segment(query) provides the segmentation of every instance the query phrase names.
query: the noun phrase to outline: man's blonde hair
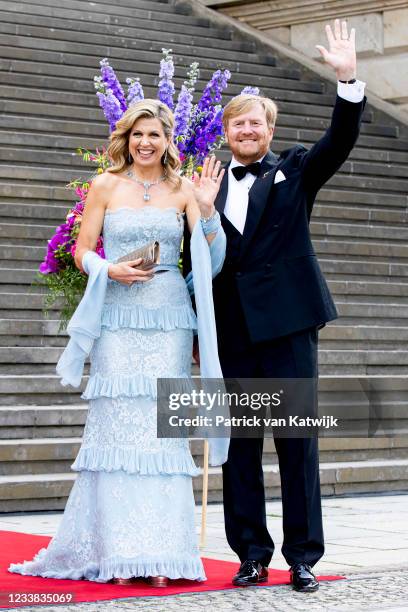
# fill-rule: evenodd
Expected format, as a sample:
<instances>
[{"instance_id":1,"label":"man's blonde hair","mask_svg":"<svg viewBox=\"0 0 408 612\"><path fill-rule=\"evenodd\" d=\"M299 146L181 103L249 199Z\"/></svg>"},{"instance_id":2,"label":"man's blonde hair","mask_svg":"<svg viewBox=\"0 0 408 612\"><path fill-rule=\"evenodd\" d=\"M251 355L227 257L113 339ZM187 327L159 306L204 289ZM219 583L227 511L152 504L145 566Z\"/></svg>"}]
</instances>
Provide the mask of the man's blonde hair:
<instances>
[{"instance_id":1,"label":"man's blonde hair","mask_svg":"<svg viewBox=\"0 0 408 612\"><path fill-rule=\"evenodd\" d=\"M278 111L277 105L271 99L253 94L242 94L235 97L227 103L224 109L223 116L223 123L224 131L227 131L228 124L231 119L250 110L255 104L259 104L263 107L268 127L274 127Z\"/></svg>"}]
</instances>

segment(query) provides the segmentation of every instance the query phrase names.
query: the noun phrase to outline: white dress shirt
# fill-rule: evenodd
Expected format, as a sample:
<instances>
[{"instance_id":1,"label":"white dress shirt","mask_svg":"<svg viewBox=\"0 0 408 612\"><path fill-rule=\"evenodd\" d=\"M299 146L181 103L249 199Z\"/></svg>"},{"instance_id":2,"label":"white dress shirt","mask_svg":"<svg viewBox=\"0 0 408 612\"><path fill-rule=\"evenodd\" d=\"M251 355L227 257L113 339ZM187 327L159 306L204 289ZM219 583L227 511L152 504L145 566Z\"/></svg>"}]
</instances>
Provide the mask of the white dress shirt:
<instances>
[{"instance_id":1,"label":"white dress shirt","mask_svg":"<svg viewBox=\"0 0 408 612\"><path fill-rule=\"evenodd\" d=\"M233 156L228 169L228 191L224 213L229 220L242 235L243 233L247 215L249 197L248 193L256 179L254 175L249 172L238 182L231 170L237 166L244 165L239 162ZM338 96L348 101L357 103L362 101L364 94L365 83L361 81L357 80L352 84L347 84L338 82L337 92ZM262 162L264 156L255 161ZM280 177L278 180L284 180L284 178Z\"/></svg>"}]
</instances>

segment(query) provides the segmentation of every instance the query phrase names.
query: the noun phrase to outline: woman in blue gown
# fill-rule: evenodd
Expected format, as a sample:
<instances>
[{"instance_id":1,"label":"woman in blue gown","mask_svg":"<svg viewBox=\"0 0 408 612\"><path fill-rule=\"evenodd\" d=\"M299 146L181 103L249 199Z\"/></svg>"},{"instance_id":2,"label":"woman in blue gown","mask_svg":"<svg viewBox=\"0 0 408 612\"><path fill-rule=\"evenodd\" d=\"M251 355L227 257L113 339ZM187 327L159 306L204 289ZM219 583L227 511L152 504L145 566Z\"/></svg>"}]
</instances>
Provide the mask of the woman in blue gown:
<instances>
[{"instance_id":1,"label":"woman in blue gown","mask_svg":"<svg viewBox=\"0 0 408 612\"><path fill-rule=\"evenodd\" d=\"M223 173L214 158L206 159L201 177L195 176L194 182L180 177L178 153L172 139L174 118L167 106L156 100L144 100L131 106L118 123L112 135L108 151L113 166L108 171L94 179L88 194L75 256L76 265L83 271L83 255L95 249L98 236L103 232L105 255L109 264L105 298L101 312L101 331L90 352L90 377L82 397L90 402L81 448L72 468L78 472L58 530L47 548L40 550L33 560L11 565L8 571L53 578L124 582L136 577L156 577L156 582L180 578L202 581L206 579L195 535L192 477L199 473L190 453L188 439L157 439L156 381L158 377L189 377L191 373L192 342L197 323L186 284L177 266L185 221L193 230L194 224L214 219L214 202ZM140 259L114 264L117 259L155 240L160 243L160 266L165 272L139 269ZM214 232L206 235L208 244L216 237Z\"/></svg>"}]
</instances>

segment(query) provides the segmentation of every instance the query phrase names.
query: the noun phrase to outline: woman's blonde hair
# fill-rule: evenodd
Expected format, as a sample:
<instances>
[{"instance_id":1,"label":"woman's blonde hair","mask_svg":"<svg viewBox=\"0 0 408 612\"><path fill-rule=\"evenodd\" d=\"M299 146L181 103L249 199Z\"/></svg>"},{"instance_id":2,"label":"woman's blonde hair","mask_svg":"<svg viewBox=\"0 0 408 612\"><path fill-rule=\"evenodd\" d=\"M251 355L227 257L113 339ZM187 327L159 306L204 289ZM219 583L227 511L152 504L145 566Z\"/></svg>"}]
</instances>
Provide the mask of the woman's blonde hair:
<instances>
[{"instance_id":1,"label":"woman's blonde hair","mask_svg":"<svg viewBox=\"0 0 408 612\"><path fill-rule=\"evenodd\" d=\"M224 109L223 116L223 121L224 131L227 130L229 120L239 115L249 111L255 104L260 104L264 110L268 128L274 127L276 121L278 110L277 106L274 101L268 98L252 94L242 94L235 97L227 103Z\"/></svg>"},{"instance_id":2,"label":"woman's blonde hair","mask_svg":"<svg viewBox=\"0 0 408 612\"><path fill-rule=\"evenodd\" d=\"M162 157L162 164L164 168L169 182L174 185L174 191L180 189L182 182L181 178L178 172L181 165L178 151L173 141L174 115L167 105L155 99L145 99L131 105L119 120L116 125L116 129L110 134L110 143L107 150L108 155L113 165L107 171L114 173L120 173L133 163L129 161L129 142L130 132L136 121L142 118L156 118L160 120L165 135L168 141L167 154Z\"/></svg>"}]
</instances>

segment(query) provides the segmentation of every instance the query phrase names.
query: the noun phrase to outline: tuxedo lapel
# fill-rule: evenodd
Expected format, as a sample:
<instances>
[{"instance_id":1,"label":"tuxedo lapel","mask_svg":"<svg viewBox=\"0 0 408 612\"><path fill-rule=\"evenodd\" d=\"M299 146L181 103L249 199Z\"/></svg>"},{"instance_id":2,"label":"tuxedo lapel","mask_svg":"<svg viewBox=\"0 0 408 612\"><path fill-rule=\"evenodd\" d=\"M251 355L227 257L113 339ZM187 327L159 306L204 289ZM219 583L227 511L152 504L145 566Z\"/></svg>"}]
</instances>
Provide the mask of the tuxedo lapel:
<instances>
[{"instance_id":1,"label":"tuxedo lapel","mask_svg":"<svg viewBox=\"0 0 408 612\"><path fill-rule=\"evenodd\" d=\"M278 168L278 159L276 155L269 151L262 162L260 175L255 181L249 192L249 198L247 216L244 228L243 237L240 256L242 256L252 238L260 220L268 200L267 196L271 186L274 182L274 178Z\"/></svg>"},{"instance_id":2,"label":"tuxedo lapel","mask_svg":"<svg viewBox=\"0 0 408 612\"><path fill-rule=\"evenodd\" d=\"M221 214L224 212L225 207L227 199L228 191L228 170L230 163L230 161L225 167L225 172L217 195L214 204L217 211Z\"/></svg>"}]
</instances>

